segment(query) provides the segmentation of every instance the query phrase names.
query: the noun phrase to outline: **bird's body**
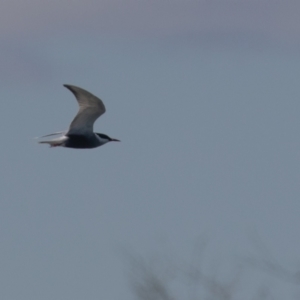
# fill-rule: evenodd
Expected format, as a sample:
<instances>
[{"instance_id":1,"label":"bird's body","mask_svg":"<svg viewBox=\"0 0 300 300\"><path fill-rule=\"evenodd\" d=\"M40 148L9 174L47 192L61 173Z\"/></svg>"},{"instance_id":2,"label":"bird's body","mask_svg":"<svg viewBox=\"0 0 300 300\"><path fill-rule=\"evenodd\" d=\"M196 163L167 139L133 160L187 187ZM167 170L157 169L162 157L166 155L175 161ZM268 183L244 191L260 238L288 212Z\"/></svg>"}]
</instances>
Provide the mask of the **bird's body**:
<instances>
[{"instance_id":1,"label":"bird's body","mask_svg":"<svg viewBox=\"0 0 300 300\"><path fill-rule=\"evenodd\" d=\"M50 135L64 134L61 137L49 140L45 140L38 142L48 144L52 147L56 147L58 146L70 148L82 149L86 149L95 148L105 144L106 143L112 141L119 141L119 140L111 138L105 134L93 132L93 125L97 118L104 114L106 109L102 101L94 95L83 89L75 86L69 85L63 85L67 88L73 93L77 100L79 105L79 110L77 114L71 123L68 131L64 132L59 132L52 134L47 135L42 137L52 136Z\"/></svg>"}]
</instances>

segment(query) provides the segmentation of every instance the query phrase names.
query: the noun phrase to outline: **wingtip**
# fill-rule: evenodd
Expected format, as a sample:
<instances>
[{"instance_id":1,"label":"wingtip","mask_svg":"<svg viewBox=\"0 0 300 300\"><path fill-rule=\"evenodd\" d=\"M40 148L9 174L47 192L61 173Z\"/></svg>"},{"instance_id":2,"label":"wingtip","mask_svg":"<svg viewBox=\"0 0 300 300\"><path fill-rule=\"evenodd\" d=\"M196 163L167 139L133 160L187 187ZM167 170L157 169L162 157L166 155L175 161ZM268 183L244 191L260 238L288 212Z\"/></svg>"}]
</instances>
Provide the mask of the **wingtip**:
<instances>
[{"instance_id":1,"label":"wingtip","mask_svg":"<svg viewBox=\"0 0 300 300\"><path fill-rule=\"evenodd\" d=\"M73 85L67 84L63 84L63 86L69 90L76 96L76 94L78 91L78 87L77 87Z\"/></svg>"},{"instance_id":2,"label":"wingtip","mask_svg":"<svg viewBox=\"0 0 300 300\"><path fill-rule=\"evenodd\" d=\"M76 96L77 93L84 92L88 92L79 87L74 85L68 84L63 84L63 86L67 88L69 90Z\"/></svg>"}]
</instances>

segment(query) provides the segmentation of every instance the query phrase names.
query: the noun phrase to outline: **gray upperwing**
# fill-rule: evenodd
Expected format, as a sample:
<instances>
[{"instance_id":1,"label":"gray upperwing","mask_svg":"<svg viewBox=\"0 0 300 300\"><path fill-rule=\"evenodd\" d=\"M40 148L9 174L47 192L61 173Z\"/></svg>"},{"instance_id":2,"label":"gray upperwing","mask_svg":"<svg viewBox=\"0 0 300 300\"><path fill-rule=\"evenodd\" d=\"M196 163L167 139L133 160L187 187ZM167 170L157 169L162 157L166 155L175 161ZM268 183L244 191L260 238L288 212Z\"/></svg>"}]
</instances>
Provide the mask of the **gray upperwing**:
<instances>
[{"instance_id":1,"label":"gray upperwing","mask_svg":"<svg viewBox=\"0 0 300 300\"><path fill-rule=\"evenodd\" d=\"M76 98L79 105L79 110L77 114L71 123L69 129L68 134L80 134L91 133L93 130L93 125L96 120L103 114L104 114L106 110L102 100L98 98L89 92L81 88L74 86L65 84L64 86L72 92Z\"/></svg>"}]
</instances>

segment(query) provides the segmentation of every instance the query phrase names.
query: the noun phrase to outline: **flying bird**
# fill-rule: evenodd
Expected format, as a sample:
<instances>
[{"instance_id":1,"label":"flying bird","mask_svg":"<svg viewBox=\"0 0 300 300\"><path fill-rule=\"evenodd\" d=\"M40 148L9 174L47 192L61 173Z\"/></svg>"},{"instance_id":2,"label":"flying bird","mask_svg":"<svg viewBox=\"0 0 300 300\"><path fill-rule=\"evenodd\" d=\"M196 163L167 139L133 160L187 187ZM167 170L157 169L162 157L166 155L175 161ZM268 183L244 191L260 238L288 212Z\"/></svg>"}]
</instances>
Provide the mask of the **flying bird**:
<instances>
[{"instance_id":1,"label":"flying bird","mask_svg":"<svg viewBox=\"0 0 300 300\"><path fill-rule=\"evenodd\" d=\"M56 147L58 146L70 148L84 149L95 148L103 145L108 142L115 141L120 141L117 139L111 138L105 134L93 132L93 124L106 110L102 100L98 98L89 92L83 89L76 86L70 85L65 84L64 87L68 88L74 95L79 105L79 110L77 114L71 123L69 127L68 131L57 132L40 137L42 138L59 134L63 134L61 137L49 140L43 140L38 143L45 143L50 145L50 147Z\"/></svg>"}]
</instances>

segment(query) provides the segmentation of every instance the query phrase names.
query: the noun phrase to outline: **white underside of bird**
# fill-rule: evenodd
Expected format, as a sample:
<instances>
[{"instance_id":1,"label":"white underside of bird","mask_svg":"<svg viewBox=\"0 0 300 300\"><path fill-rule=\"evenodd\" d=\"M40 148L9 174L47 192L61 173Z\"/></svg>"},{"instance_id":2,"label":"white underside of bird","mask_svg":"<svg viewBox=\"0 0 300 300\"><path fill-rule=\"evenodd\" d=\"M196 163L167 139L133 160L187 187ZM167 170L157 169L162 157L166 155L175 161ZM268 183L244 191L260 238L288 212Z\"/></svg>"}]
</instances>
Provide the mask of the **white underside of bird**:
<instances>
[{"instance_id":1,"label":"white underside of bird","mask_svg":"<svg viewBox=\"0 0 300 300\"><path fill-rule=\"evenodd\" d=\"M61 146L63 146L64 142L68 140L69 138L66 136L60 136L62 137L52 139L50 140L45 140L39 141L39 143L44 144L48 144L52 147ZM50 135L55 135L53 134L52 134ZM42 137L41 137L39 138L44 138Z\"/></svg>"}]
</instances>

